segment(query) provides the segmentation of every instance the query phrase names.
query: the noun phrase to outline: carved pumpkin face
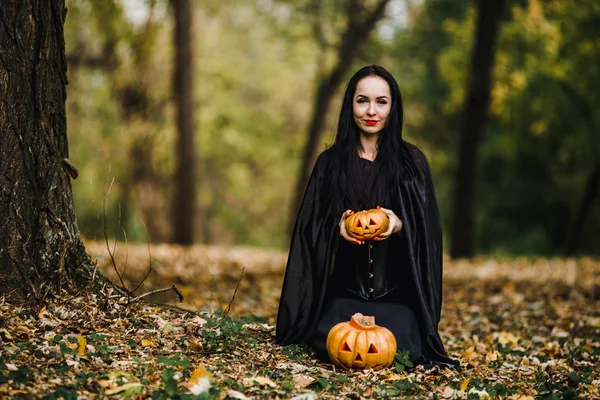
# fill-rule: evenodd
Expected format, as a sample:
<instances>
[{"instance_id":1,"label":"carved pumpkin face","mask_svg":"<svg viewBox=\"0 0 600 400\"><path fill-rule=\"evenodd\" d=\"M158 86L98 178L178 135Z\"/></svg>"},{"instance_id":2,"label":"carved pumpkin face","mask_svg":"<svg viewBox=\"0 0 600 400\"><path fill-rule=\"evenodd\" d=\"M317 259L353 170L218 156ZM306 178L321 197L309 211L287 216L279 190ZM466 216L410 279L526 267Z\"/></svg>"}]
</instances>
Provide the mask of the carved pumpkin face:
<instances>
[{"instance_id":1,"label":"carved pumpkin face","mask_svg":"<svg viewBox=\"0 0 600 400\"><path fill-rule=\"evenodd\" d=\"M394 335L386 328L375 325L374 317L355 313L348 322L343 322L336 325L331 329L327 337L326 345L329 356L333 363L346 369L370 369L379 370L392 364L397 350L397 345Z\"/></svg>"},{"instance_id":2,"label":"carved pumpkin face","mask_svg":"<svg viewBox=\"0 0 600 400\"><path fill-rule=\"evenodd\" d=\"M358 240L370 240L388 230L389 224L389 219L385 213L378 209L369 209L371 210L359 211L349 216L346 220L346 230L349 236Z\"/></svg>"}]
</instances>

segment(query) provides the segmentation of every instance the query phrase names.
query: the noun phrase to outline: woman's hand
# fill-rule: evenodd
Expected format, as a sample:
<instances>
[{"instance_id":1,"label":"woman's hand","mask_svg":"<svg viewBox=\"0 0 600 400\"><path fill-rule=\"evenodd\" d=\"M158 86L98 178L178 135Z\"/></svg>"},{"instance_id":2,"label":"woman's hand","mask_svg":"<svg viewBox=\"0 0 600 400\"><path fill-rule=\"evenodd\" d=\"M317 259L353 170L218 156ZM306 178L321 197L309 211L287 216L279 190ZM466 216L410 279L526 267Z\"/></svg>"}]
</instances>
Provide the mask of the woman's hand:
<instances>
[{"instance_id":1,"label":"woman's hand","mask_svg":"<svg viewBox=\"0 0 600 400\"><path fill-rule=\"evenodd\" d=\"M349 216L353 214L355 212L352 210L346 210L342 215L340 219L339 226L340 234L346 241L359 245L364 244L364 241L361 241L353 238L349 236L346 230L346 220Z\"/></svg>"},{"instance_id":2,"label":"woman's hand","mask_svg":"<svg viewBox=\"0 0 600 400\"><path fill-rule=\"evenodd\" d=\"M402 221L398 218L396 214L391 210L378 206L377 208L384 212L388 216L389 222L388 230L373 239L375 241L380 241L385 240L393 234L398 234L402 231L403 225Z\"/></svg>"}]
</instances>

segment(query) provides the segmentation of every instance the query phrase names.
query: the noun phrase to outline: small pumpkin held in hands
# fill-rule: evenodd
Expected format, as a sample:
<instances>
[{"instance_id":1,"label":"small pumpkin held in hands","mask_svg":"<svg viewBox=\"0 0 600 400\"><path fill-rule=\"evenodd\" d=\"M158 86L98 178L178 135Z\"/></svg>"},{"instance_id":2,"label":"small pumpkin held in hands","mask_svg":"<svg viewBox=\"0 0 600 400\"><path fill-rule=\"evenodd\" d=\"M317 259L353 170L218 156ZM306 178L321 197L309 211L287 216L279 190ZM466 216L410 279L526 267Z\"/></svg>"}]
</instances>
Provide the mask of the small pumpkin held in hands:
<instances>
[{"instance_id":1,"label":"small pumpkin held in hands","mask_svg":"<svg viewBox=\"0 0 600 400\"><path fill-rule=\"evenodd\" d=\"M358 240L370 240L378 236L382 233L386 232L389 226L389 218L385 213L379 209L370 209L357 212L349 216L346 220L346 230L349 236Z\"/></svg>"},{"instance_id":2,"label":"small pumpkin held in hands","mask_svg":"<svg viewBox=\"0 0 600 400\"><path fill-rule=\"evenodd\" d=\"M327 351L333 363L346 369L371 369L378 370L392 365L397 349L397 344L394 335L387 328L376 325L374 316L364 316L360 313L355 313L348 322L343 322L336 325L329 331L326 342Z\"/></svg>"}]
</instances>

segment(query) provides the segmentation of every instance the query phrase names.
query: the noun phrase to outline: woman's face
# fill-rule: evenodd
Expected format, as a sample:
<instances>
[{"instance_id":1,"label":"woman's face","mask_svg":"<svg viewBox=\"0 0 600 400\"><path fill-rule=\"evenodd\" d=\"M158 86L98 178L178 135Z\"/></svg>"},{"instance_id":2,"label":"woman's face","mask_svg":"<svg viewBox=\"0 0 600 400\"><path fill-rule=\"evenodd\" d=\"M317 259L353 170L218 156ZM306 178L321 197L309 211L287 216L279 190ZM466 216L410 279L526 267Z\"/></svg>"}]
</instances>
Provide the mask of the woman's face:
<instances>
[{"instance_id":1,"label":"woman's face","mask_svg":"<svg viewBox=\"0 0 600 400\"><path fill-rule=\"evenodd\" d=\"M382 130L386 123L387 118L391 110L391 93L389 85L384 79L377 76L367 76L359 81L356 88L353 100L353 110L354 120L361 132L366 135L373 135L377 134Z\"/></svg>"}]
</instances>

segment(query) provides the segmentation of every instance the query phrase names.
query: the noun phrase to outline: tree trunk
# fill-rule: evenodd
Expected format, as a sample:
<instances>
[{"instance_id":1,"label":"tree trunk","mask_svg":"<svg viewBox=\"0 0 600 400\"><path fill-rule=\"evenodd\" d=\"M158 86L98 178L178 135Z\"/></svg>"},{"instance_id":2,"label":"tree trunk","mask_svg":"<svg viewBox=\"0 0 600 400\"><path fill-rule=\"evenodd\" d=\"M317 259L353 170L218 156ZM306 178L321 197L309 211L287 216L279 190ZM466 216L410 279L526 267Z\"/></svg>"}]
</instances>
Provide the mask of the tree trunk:
<instances>
[{"instance_id":1,"label":"tree trunk","mask_svg":"<svg viewBox=\"0 0 600 400\"><path fill-rule=\"evenodd\" d=\"M175 18L175 47L176 55L175 59L174 86L177 108L177 119L178 139L176 152L177 166L175 174L175 190L173 208L173 242L180 244L192 244L194 240L194 230L196 210L196 196L194 122L193 112L194 106L193 95L191 33L192 14L189 0L172 0Z\"/></svg>"},{"instance_id":2,"label":"tree trunk","mask_svg":"<svg viewBox=\"0 0 600 400\"><path fill-rule=\"evenodd\" d=\"M490 98L491 74L494 63L495 47L504 0L478 0L478 6L477 25L471 59L471 72L464 116L464 126L460 139L453 209L453 221L450 254L453 258L464 257L471 258L474 254L475 183L475 171L480 141L482 136Z\"/></svg>"},{"instance_id":3,"label":"tree trunk","mask_svg":"<svg viewBox=\"0 0 600 400\"><path fill-rule=\"evenodd\" d=\"M63 27L66 15L64 0L44 1L1 0L0 15L0 219L2 226L0 233L0 292L16 297L42 297L47 291L72 285L77 286L89 283L93 270L91 261L81 241L75 217L70 178L78 175L68 158L67 126L65 106L67 78Z\"/></svg>"},{"instance_id":4,"label":"tree trunk","mask_svg":"<svg viewBox=\"0 0 600 400\"><path fill-rule=\"evenodd\" d=\"M365 11L363 2L351 1L348 8L348 22L337 51L338 55L337 63L327 76L323 77L318 86L311 120L308 132L308 137L303 154L298 178L290 212L290 222L289 231L290 233L301 203L303 196L317 152L317 147L321 137L323 125L331 103L332 98L346 73L360 53L361 48L367 40L371 31L375 28L376 24L383 16L389 0L379 0L376 6L364 16L360 15Z\"/></svg>"},{"instance_id":5,"label":"tree trunk","mask_svg":"<svg viewBox=\"0 0 600 400\"><path fill-rule=\"evenodd\" d=\"M600 164L596 164L589 176L582 196L580 204L575 214L571 227L567 230L568 234L565 241L565 255L571 256L576 252L578 243L582 233L584 224L600 189Z\"/></svg>"}]
</instances>

